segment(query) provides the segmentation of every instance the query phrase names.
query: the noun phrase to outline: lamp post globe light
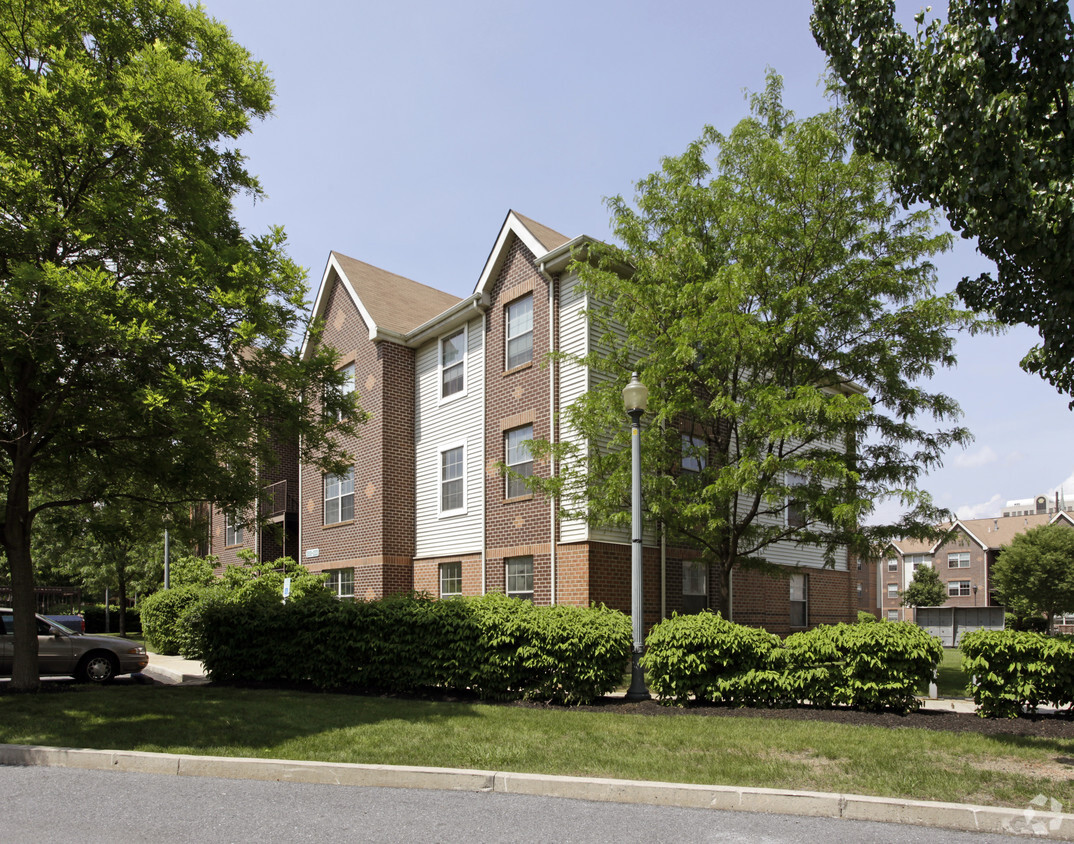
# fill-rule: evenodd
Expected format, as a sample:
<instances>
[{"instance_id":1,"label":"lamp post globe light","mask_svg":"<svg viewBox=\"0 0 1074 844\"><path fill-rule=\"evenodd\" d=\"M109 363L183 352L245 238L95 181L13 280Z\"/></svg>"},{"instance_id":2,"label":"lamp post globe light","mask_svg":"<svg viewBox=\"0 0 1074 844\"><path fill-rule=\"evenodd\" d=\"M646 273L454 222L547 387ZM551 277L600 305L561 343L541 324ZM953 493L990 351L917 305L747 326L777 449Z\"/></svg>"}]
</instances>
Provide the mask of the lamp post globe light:
<instances>
[{"instance_id":1,"label":"lamp post globe light","mask_svg":"<svg viewBox=\"0 0 1074 844\"><path fill-rule=\"evenodd\" d=\"M648 390L639 380L637 372L633 372L631 379L622 392L624 409L631 420L632 503L631 560L631 612L633 632L633 641L631 665L631 683L625 697L631 701L647 700L651 698L640 662L644 649L643 640L644 627L643 610L641 457L640 452L640 420L647 408Z\"/></svg>"}]
</instances>

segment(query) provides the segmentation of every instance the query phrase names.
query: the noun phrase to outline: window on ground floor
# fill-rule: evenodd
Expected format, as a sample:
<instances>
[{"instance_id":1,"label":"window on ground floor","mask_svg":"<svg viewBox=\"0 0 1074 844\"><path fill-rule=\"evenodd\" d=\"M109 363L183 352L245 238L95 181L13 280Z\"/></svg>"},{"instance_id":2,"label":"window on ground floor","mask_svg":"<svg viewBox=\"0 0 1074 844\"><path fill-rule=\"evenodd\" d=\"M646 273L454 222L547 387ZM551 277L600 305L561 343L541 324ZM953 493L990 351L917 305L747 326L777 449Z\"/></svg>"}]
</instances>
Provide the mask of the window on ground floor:
<instances>
[{"instance_id":1,"label":"window on ground floor","mask_svg":"<svg viewBox=\"0 0 1074 844\"><path fill-rule=\"evenodd\" d=\"M528 600L532 602L534 598L533 573L534 569L532 556L509 558L505 559L506 592L507 596Z\"/></svg>"},{"instance_id":2,"label":"window on ground floor","mask_svg":"<svg viewBox=\"0 0 1074 844\"><path fill-rule=\"evenodd\" d=\"M790 578L789 588L790 608L790 627L806 627L808 623L808 576L804 574L792 574Z\"/></svg>"},{"instance_id":3,"label":"window on ground floor","mask_svg":"<svg viewBox=\"0 0 1074 844\"><path fill-rule=\"evenodd\" d=\"M697 613L708 607L707 591L708 571L706 564L700 562L687 560L682 562L683 598L683 608L685 613Z\"/></svg>"},{"instance_id":4,"label":"window on ground floor","mask_svg":"<svg viewBox=\"0 0 1074 844\"><path fill-rule=\"evenodd\" d=\"M969 596L971 593L971 583L967 580L963 580L959 581L950 581L948 584L948 595L953 597L958 596Z\"/></svg>"},{"instance_id":5,"label":"window on ground floor","mask_svg":"<svg viewBox=\"0 0 1074 844\"><path fill-rule=\"evenodd\" d=\"M443 598L462 596L462 564L460 560L455 562L441 563L439 569L440 591L440 597Z\"/></svg>"},{"instance_id":6,"label":"window on ground floor","mask_svg":"<svg viewBox=\"0 0 1074 844\"><path fill-rule=\"evenodd\" d=\"M354 567L343 568L330 570L323 572L328 575L326 585L330 592L341 598L352 598L354 595Z\"/></svg>"},{"instance_id":7,"label":"window on ground floor","mask_svg":"<svg viewBox=\"0 0 1074 844\"><path fill-rule=\"evenodd\" d=\"M887 610L886 616L888 621L899 621L899 610Z\"/></svg>"}]
</instances>

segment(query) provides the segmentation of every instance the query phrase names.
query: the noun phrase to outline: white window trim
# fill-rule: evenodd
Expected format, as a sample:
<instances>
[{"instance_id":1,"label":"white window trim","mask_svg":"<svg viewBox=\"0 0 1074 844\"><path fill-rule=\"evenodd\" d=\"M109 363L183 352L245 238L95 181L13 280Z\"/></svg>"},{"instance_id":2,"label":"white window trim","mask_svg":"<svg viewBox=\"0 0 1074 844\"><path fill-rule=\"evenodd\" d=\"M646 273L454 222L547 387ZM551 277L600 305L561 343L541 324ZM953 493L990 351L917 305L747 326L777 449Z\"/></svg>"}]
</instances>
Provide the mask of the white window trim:
<instances>
[{"instance_id":1,"label":"white window trim","mask_svg":"<svg viewBox=\"0 0 1074 844\"><path fill-rule=\"evenodd\" d=\"M790 509L792 504L796 499L792 494L788 493L785 498L785 504L783 514L783 525L787 528L802 529L806 527L808 522L804 510L804 505L803 503L802 525L792 525L790 519ZM808 484L809 480L807 476L801 473L793 471L787 471L785 474L785 486L792 487L804 486Z\"/></svg>"},{"instance_id":2,"label":"white window trim","mask_svg":"<svg viewBox=\"0 0 1074 844\"><path fill-rule=\"evenodd\" d=\"M245 524L236 517L232 518L225 511L224 516L224 548L236 547L244 544L245 534L244 532ZM228 542L228 530L232 531L234 542Z\"/></svg>"},{"instance_id":3,"label":"white window trim","mask_svg":"<svg viewBox=\"0 0 1074 844\"><path fill-rule=\"evenodd\" d=\"M329 576L329 581L325 585L333 595L340 599L354 597L355 575L355 569L352 567L340 567L342 568L328 569L321 572ZM339 576L343 573L349 571L350 573L350 592L344 594L341 590L343 584L338 582L334 589L330 582L334 574L338 577L340 581L343 579Z\"/></svg>"},{"instance_id":4,"label":"white window trim","mask_svg":"<svg viewBox=\"0 0 1074 844\"><path fill-rule=\"evenodd\" d=\"M338 475L322 474L322 521L324 526L329 526L339 524L346 524L354 521L354 517L353 512L357 504L357 497L355 493L356 479L356 473L352 465L347 473L351 475L352 485L352 490L349 494L352 498L352 516L348 519L342 519L332 522L327 521L328 502L331 500L339 500L339 514L342 518L342 499L345 495L341 494L330 499L328 495L327 482L327 478L332 477L342 479L345 475Z\"/></svg>"},{"instance_id":5,"label":"white window trim","mask_svg":"<svg viewBox=\"0 0 1074 844\"><path fill-rule=\"evenodd\" d=\"M707 468L707 458L706 451L708 443L705 438L683 432L681 436L681 456L680 465L681 471L695 474L699 473ZM698 468L687 466L687 462L696 462Z\"/></svg>"},{"instance_id":6,"label":"white window trim","mask_svg":"<svg viewBox=\"0 0 1074 844\"><path fill-rule=\"evenodd\" d=\"M529 596L521 599L528 600L535 602L536 596L536 570L535 561L533 555L522 555L515 557L509 557L504 559L504 588L505 594L509 597L519 598L521 596ZM509 579L508 574L510 561L529 560L530 572L531 589L527 591L509 591Z\"/></svg>"},{"instance_id":7,"label":"white window trim","mask_svg":"<svg viewBox=\"0 0 1074 844\"><path fill-rule=\"evenodd\" d=\"M439 445L437 453L437 508L438 518L446 518L468 514L468 451L465 439ZM446 511L442 509L443 501L443 457L444 453L461 447L463 451L462 464L463 507Z\"/></svg>"},{"instance_id":8,"label":"white window trim","mask_svg":"<svg viewBox=\"0 0 1074 844\"><path fill-rule=\"evenodd\" d=\"M509 469L528 463L535 468L535 461L532 453L527 446L530 460L512 464L508 462L508 439L510 433L529 427L530 432L529 437L525 438L522 442L532 442L536 435L533 422L503 431L504 464ZM515 501L525 498L531 494L528 489L520 495L510 496L510 485L511 477L504 476L504 501Z\"/></svg>"},{"instance_id":9,"label":"white window trim","mask_svg":"<svg viewBox=\"0 0 1074 844\"><path fill-rule=\"evenodd\" d=\"M336 371L341 372L345 370L351 370L350 378L340 387L340 395L343 396L351 395L357 391L357 386L356 382L357 374L357 370L356 361L352 360L338 367ZM342 411L336 413L336 422L342 421L344 417Z\"/></svg>"},{"instance_id":10,"label":"white window trim","mask_svg":"<svg viewBox=\"0 0 1074 844\"><path fill-rule=\"evenodd\" d=\"M503 353L504 371L509 372L533 364L535 351L534 342L536 336L534 324L535 320L535 310L536 298L532 290L512 299L503 305L504 335ZM528 297L531 301L531 328L514 337L510 333L510 321L508 313L511 306ZM522 336L527 333L531 335L531 342L530 359L513 367L509 366L510 353L509 353L510 341Z\"/></svg>"},{"instance_id":11,"label":"white window trim","mask_svg":"<svg viewBox=\"0 0 1074 844\"><path fill-rule=\"evenodd\" d=\"M948 557L948 569L969 569L972 565L972 559L970 553L971 552L964 551L960 552L949 552ZM952 565L952 558L957 558L958 565ZM965 561L965 565L962 565L963 558Z\"/></svg>"},{"instance_id":12,"label":"white window trim","mask_svg":"<svg viewBox=\"0 0 1074 844\"><path fill-rule=\"evenodd\" d=\"M450 561L452 562L442 563L438 566L439 596L442 599L447 598L460 597L463 595L462 582L462 565L461 561ZM444 568L448 565L455 565L459 566L459 571L460 575L459 582L459 592L454 592L446 593L443 588L444 584Z\"/></svg>"},{"instance_id":13,"label":"white window trim","mask_svg":"<svg viewBox=\"0 0 1074 844\"><path fill-rule=\"evenodd\" d=\"M463 385L461 390L445 397L443 393L443 376L444 372L443 351L443 341L459 333L459 329L455 329L439 336L437 340L437 373L438 377L437 384L438 405L449 403L467 395L469 383L467 370L468 366L468 324L464 323L461 328L462 336L463 355L461 361L451 366L461 365L463 374Z\"/></svg>"}]
</instances>

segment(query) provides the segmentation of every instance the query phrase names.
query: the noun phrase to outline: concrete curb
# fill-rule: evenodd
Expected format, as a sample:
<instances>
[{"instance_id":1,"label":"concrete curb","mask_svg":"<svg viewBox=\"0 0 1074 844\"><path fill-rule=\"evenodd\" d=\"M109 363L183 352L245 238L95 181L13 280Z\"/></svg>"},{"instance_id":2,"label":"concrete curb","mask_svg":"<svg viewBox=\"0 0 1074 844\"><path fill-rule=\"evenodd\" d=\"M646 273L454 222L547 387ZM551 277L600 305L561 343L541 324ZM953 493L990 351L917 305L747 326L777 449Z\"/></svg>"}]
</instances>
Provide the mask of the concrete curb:
<instances>
[{"instance_id":1,"label":"concrete curb","mask_svg":"<svg viewBox=\"0 0 1074 844\"><path fill-rule=\"evenodd\" d=\"M559 776L475 770L296 761L0 744L0 766L47 766L185 776L198 776L374 787L390 787L491 792L703 809L772 813L908 824L967 831L1033 835L1039 838L1074 840L1074 814L946 803L787 790Z\"/></svg>"}]
</instances>

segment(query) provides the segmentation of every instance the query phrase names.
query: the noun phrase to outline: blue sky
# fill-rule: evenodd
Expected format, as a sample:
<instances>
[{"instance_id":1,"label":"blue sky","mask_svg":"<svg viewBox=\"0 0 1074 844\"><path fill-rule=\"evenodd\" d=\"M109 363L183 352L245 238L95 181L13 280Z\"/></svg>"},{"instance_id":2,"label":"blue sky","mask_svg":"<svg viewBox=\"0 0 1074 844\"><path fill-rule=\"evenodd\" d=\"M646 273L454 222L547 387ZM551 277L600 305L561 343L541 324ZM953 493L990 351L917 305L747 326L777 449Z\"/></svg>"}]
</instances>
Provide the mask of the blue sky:
<instances>
[{"instance_id":1,"label":"blue sky","mask_svg":"<svg viewBox=\"0 0 1074 844\"><path fill-rule=\"evenodd\" d=\"M257 203L239 202L238 216L252 234L283 224L292 257L307 269L315 287L331 249L460 296L471 292L505 215L512 208L569 236L610 237L606 195L631 196L634 182L657 168L662 156L679 154L709 123L726 132L748 112L743 91L761 89L769 65L785 77L785 104L803 117L826 108L821 81L826 61L809 33L807 0L651 2L597 0L394 2L204 0L208 13L227 24L236 39L267 65L277 85L276 112L239 143L269 197ZM1017 365L1036 336L1024 327L1001 336L960 339L958 368L938 375L933 386L955 397L976 440L967 450L954 452L922 483L940 503L966 517L998 515L1004 501L1065 488L1074 501L1074 457L1065 446L1071 419L1064 397ZM990 269L969 242L962 241L938 262L941 289L951 289L962 276ZM924 3L900 0L897 13L905 23Z\"/></svg>"}]
</instances>

